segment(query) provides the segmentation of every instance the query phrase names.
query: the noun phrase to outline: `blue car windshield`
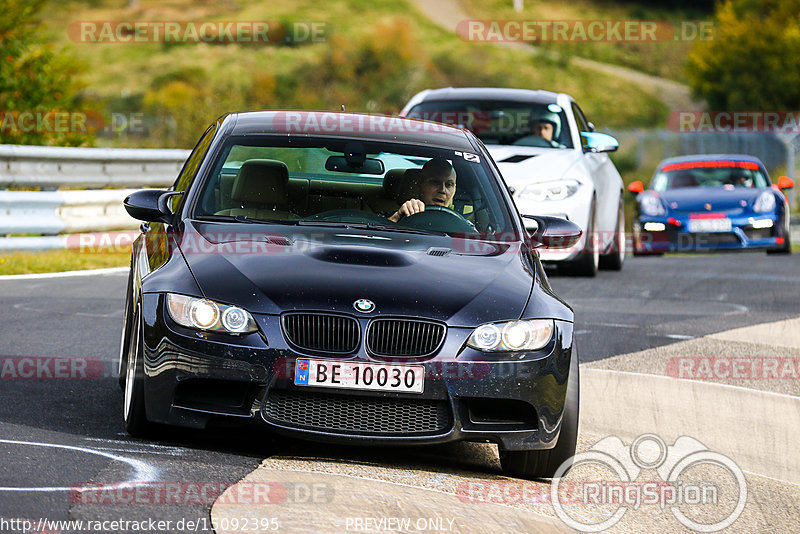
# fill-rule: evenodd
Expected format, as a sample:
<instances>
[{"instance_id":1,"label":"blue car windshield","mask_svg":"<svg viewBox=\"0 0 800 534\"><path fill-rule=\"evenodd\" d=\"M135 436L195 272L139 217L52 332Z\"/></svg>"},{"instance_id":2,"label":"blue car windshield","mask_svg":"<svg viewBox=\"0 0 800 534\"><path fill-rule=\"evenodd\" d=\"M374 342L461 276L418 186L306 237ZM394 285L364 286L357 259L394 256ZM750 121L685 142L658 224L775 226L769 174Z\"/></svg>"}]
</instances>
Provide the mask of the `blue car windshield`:
<instances>
[{"instance_id":1,"label":"blue car windshield","mask_svg":"<svg viewBox=\"0 0 800 534\"><path fill-rule=\"evenodd\" d=\"M241 221L258 220L286 224L362 224L438 232L446 234L467 233L491 234L514 232L512 212L489 165L481 155L455 150L407 144L340 139L276 136L244 136L229 139L220 151L209 175L205 177L192 215L196 217L227 217ZM411 199L422 200L428 213L424 216L396 217L401 204ZM445 177L435 184L428 184L439 179L430 175L437 172Z\"/></svg>"},{"instance_id":2,"label":"blue car windshield","mask_svg":"<svg viewBox=\"0 0 800 534\"><path fill-rule=\"evenodd\" d=\"M718 168L710 167L695 167L693 168L681 168L664 171L663 169L655 175L651 184L651 189L660 192L672 189L695 187L713 187L734 188L738 187L753 188L764 188L769 186L768 180L759 168L725 167ZM665 165L665 169L670 168Z\"/></svg>"}]
</instances>

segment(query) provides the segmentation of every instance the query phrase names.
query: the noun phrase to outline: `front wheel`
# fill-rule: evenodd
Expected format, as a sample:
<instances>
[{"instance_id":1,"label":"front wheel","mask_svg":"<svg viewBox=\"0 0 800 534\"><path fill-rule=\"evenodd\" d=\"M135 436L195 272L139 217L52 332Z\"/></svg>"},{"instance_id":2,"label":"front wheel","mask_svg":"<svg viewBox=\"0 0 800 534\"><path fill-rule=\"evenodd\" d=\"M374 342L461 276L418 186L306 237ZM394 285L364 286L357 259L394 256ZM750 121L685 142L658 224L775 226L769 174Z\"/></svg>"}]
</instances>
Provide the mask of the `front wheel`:
<instances>
[{"instance_id":1,"label":"front wheel","mask_svg":"<svg viewBox=\"0 0 800 534\"><path fill-rule=\"evenodd\" d=\"M600 259L600 241L597 231L595 202L593 201L590 209L583 250L579 251L578 258L572 261L561 263L559 270L562 274L590 277L596 276L599 267Z\"/></svg>"},{"instance_id":2,"label":"front wheel","mask_svg":"<svg viewBox=\"0 0 800 534\"><path fill-rule=\"evenodd\" d=\"M619 271L622 269L626 251L625 221L624 206L623 198L620 198L618 214L615 229L614 239L608 254L604 254L599 259L599 266L601 269Z\"/></svg>"},{"instance_id":3,"label":"front wheel","mask_svg":"<svg viewBox=\"0 0 800 534\"><path fill-rule=\"evenodd\" d=\"M509 476L526 479L545 478L552 478L565 462L569 462L562 474L566 474L571 466L577 445L579 414L579 372L577 351L573 346L571 357L564 409L559 437L554 448L543 450L517 451L501 451L500 456L501 465L504 473Z\"/></svg>"},{"instance_id":4,"label":"front wheel","mask_svg":"<svg viewBox=\"0 0 800 534\"><path fill-rule=\"evenodd\" d=\"M140 306L136 306L131 326L132 334L129 345L126 361L124 388L124 401L123 414L125 430L134 437L143 437L149 434L153 425L147 420L145 408L144 389L143 353L142 323Z\"/></svg>"},{"instance_id":5,"label":"front wheel","mask_svg":"<svg viewBox=\"0 0 800 534\"><path fill-rule=\"evenodd\" d=\"M791 231L788 216L784 216L784 242L782 246L778 248L772 249L767 249L767 254L791 254L792 251L791 246Z\"/></svg>"}]
</instances>

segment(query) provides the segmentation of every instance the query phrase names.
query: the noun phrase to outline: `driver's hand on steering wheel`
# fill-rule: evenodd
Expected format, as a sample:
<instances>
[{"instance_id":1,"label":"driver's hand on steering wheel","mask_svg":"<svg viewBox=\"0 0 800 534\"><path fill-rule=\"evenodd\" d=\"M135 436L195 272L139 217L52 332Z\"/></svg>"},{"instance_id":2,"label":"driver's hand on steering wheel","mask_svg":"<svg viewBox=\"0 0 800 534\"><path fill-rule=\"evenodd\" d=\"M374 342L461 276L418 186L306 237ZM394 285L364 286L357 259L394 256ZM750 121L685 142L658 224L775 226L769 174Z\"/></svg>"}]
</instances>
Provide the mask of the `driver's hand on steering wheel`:
<instances>
[{"instance_id":1,"label":"driver's hand on steering wheel","mask_svg":"<svg viewBox=\"0 0 800 534\"><path fill-rule=\"evenodd\" d=\"M415 199L410 199L402 204L400 208L392 215L388 219L394 222L398 222L402 217L406 217L425 211L425 204L421 200Z\"/></svg>"}]
</instances>

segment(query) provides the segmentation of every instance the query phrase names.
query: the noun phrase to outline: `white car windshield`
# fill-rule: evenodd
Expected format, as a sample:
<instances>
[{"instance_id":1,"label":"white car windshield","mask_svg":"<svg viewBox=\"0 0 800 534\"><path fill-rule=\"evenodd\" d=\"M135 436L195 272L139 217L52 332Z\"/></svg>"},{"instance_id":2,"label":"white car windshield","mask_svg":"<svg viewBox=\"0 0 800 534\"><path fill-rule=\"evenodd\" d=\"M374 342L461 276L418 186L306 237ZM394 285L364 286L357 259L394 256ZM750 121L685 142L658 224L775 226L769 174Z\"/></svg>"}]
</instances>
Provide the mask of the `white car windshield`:
<instances>
[{"instance_id":1,"label":"white car windshield","mask_svg":"<svg viewBox=\"0 0 800 534\"><path fill-rule=\"evenodd\" d=\"M565 111L559 105L552 103L538 103L496 100L435 100L421 103L411 109L407 117L417 118L454 125L469 129L486 144L526 146L562 149L574 147Z\"/></svg>"}]
</instances>

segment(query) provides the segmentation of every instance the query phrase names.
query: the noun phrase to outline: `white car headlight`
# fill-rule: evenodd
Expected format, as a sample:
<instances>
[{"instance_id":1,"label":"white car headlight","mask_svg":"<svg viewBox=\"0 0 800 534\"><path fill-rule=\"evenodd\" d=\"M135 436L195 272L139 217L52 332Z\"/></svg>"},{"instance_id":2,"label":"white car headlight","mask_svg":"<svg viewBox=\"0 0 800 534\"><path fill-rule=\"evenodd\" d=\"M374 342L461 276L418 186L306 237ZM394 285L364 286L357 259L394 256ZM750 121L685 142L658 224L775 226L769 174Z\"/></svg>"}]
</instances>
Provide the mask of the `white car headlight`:
<instances>
[{"instance_id":1,"label":"white car headlight","mask_svg":"<svg viewBox=\"0 0 800 534\"><path fill-rule=\"evenodd\" d=\"M467 342L468 347L487 352L499 352L529 350L538 350L547 345L553 335L554 325L552 320L534 319L536 320L523 320L484 324L476 328L470 336Z\"/></svg>"},{"instance_id":2,"label":"white car headlight","mask_svg":"<svg viewBox=\"0 0 800 534\"><path fill-rule=\"evenodd\" d=\"M642 213L649 216L658 216L666 214L666 210L663 204L659 198L651 194L640 195L640 208Z\"/></svg>"},{"instance_id":3,"label":"white car headlight","mask_svg":"<svg viewBox=\"0 0 800 534\"><path fill-rule=\"evenodd\" d=\"M776 205L775 196L769 191L763 191L759 196L753 206L754 211L760 213L772 211L775 209Z\"/></svg>"},{"instance_id":4,"label":"white car headlight","mask_svg":"<svg viewBox=\"0 0 800 534\"><path fill-rule=\"evenodd\" d=\"M580 183L576 180L570 179L562 180L543 182L529 184L522 188L516 196L520 199L535 201L554 200L562 200L571 196L579 189Z\"/></svg>"},{"instance_id":5,"label":"white car headlight","mask_svg":"<svg viewBox=\"0 0 800 534\"><path fill-rule=\"evenodd\" d=\"M179 324L186 327L200 330L221 331L236 334L253 332L257 330L257 326L252 316L245 310L241 308L222 304L206 299L168 293L166 300L170 317Z\"/></svg>"}]
</instances>

